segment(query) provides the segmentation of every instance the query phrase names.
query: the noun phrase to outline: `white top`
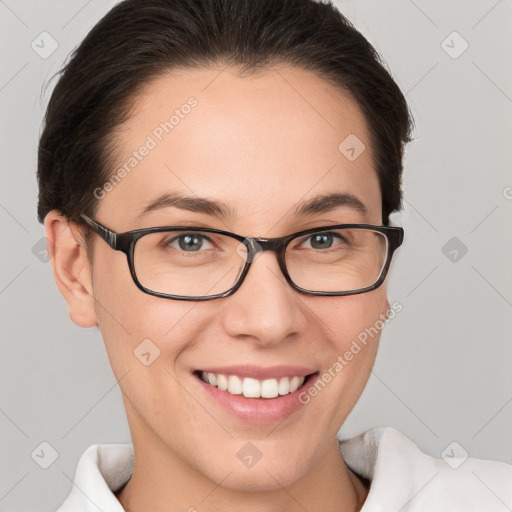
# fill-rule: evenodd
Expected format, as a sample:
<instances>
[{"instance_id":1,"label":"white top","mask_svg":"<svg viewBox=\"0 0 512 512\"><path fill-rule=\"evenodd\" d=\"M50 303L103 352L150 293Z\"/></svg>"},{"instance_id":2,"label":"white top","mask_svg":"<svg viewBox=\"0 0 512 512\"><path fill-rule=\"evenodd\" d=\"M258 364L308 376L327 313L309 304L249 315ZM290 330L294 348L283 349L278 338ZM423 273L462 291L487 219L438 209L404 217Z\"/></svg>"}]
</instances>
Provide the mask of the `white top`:
<instances>
[{"instance_id":1,"label":"white top","mask_svg":"<svg viewBox=\"0 0 512 512\"><path fill-rule=\"evenodd\" d=\"M392 427L377 427L349 439L341 440L339 444L344 461L355 473L370 480L370 491L360 512L503 512L512 510L512 465L502 462L463 457L465 449L453 442L443 453L443 458L435 458L424 453L407 437ZM132 474L134 461L133 448L130 444L96 444L89 447L79 459L72 492L57 512L96 512L100 510L111 512L125 512L114 493L124 485Z\"/></svg>"}]
</instances>

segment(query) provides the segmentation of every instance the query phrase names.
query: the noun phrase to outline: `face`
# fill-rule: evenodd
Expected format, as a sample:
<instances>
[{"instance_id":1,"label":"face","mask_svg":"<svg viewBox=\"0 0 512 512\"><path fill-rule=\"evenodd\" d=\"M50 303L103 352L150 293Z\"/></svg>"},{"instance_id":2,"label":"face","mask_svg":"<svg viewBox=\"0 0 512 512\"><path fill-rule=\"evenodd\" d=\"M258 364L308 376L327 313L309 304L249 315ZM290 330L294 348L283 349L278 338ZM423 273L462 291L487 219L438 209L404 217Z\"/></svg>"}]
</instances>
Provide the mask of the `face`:
<instances>
[{"instance_id":1,"label":"face","mask_svg":"<svg viewBox=\"0 0 512 512\"><path fill-rule=\"evenodd\" d=\"M119 381L136 451L153 454L163 466L171 460L231 489L268 489L292 484L315 467L320 467L334 447L336 434L363 391L377 354L378 334L349 359L344 356L360 333L377 322L388 309L385 284L368 293L338 297L307 296L291 288L280 271L275 253L265 250L254 262L241 287L230 297L201 302L169 300L142 293L132 281L125 255L110 248L96 236L90 289L97 303L92 314L100 327L114 374ZM314 74L290 66L242 77L227 69L202 69L174 72L158 78L136 98L133 115L116 133L116 166L113 173L133 156L138 162L100 199L95 219L118 233L145 227L180 225L223 229L246 236L276 237L315 227L345 223L381 224L381 195L365 120L354 101ZM197 377L197 371L221 369L220 373L261 378L313 374L297 392L276 399L247 398L214 388ZM173 206L158 208L138 216L144 207L165 192L221 201L229 207L230 216L191 211ZM354 195L365 207L366 213L345 204L300 218L294 215L297 206L317 196L336 193ZM366 146L357 159L348 159L337 147L352 133ZM327 372L332 378L311 395L303 392ZM152 364L145 365L134 355L141 352L144 347ZM244 455L262 456L254 465L242 463ZM175 113L171 128L162 124ZM344 361L342 370L334 363Z\"/></svg>"}]
</instances>

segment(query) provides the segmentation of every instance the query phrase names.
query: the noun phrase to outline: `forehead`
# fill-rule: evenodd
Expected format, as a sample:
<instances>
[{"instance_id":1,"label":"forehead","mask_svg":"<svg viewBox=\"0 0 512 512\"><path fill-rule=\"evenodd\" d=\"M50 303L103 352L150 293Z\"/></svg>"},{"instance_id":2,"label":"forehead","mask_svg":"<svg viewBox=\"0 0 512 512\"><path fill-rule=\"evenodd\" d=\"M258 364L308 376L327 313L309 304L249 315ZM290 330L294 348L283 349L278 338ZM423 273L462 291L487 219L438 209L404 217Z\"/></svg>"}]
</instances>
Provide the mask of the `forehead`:
<instances>
[{"instance_id":1,"label":"forehead","mask_svg":"<svg viewBox=\"0 0 512 512\"><path fill-rule=\"evenodd\" d=\"M154 80L134 99L132 116L115 133L115 165L109 172L114 174L123 168L122 179L117 180L101 203L98 211L109 208L109 217L117 218L119 227L134 228L135 215L151 200L167 192L190 196L215 198L229 205L232 212L247 225L262 225L272 219L293 214L297 204L311 197L335 192L356 195L368 208L368 219L380 223L381 197L366 122L357 105L349 96L313 73L293 67L282 66L243 76L230 68L180 70L167 73Z\"/></svg>"}]
</instances>

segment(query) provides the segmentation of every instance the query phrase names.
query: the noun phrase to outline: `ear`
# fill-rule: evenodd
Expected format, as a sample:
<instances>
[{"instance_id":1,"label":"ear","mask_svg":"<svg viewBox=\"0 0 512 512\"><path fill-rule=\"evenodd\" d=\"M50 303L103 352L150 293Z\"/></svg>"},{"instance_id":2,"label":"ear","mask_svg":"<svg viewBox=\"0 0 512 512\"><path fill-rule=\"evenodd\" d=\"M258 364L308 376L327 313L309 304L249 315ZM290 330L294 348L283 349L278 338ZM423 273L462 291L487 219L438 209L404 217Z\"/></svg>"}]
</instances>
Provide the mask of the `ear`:
<instances>
[{"instance_id":1,"label":"ear","mask_svg":"<svg viewBox=\"0 0 512 512\"><path fill-rule=\"evenodd\" d=\"M47 214L44 222L46 234L48 255L52 264L54 277L57 285L68 305L69 318L80 327L92 327L98 325L95 308L95 303L92 282L92 270L88 260L82 234L79 230L77 225L69 221L57 211L53 210Z\"/></svg>"}]
</instances>

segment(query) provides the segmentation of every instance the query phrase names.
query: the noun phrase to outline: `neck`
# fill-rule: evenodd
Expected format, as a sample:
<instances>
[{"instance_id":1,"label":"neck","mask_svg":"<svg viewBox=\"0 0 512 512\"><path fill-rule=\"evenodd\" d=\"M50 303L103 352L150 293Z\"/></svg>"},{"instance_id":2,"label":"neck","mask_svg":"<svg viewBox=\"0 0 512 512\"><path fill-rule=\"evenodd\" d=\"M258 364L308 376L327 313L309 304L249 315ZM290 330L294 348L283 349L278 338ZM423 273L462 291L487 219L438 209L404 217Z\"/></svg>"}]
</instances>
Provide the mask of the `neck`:
<instances>
[{"instance_id":1,"label":"neck","mask_svg":"<svg viewBox=\"0 0 512 512\"><path fill-rule=\"evenodd\" d=\"M274 488L256 491L230 487L230 474L225 475L220 481L216 482L206 477L191 466L156 439L148 444L147 437L142 445L132 434L135 456L135 462L132 476L128 483L116 496L126 512L169 512L169 510L178 510L190 512L219 512L227 508L241 512L302 512L306 510L321 510L325 512L355 512L360 510L368 492L369 482L356 476L345 464L340 453L337 439L333 440L324 456L307 472L300 478L286 487L281 486L275 478Z\"/></svg>"}]
</instances>

